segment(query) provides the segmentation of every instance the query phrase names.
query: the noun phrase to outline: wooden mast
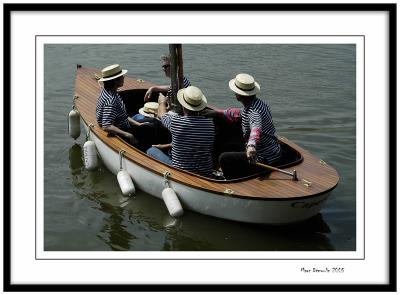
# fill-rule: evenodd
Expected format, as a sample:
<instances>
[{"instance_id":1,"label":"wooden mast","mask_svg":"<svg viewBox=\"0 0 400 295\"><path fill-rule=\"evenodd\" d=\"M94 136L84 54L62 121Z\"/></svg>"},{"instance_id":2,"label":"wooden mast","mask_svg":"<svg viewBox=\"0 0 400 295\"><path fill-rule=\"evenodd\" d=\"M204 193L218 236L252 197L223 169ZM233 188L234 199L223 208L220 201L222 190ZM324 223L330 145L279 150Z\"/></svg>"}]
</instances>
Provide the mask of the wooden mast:
<instances>
[{"instance_id":1,"label":"wooden mast","mask_svg":"<svg viewBox=\"0 0 400 295\"><path fill-rule=\"evenodd\" d=\"M184 88L183 81L183 63L182 48L182 44L178 44L177 46L178 62L178 89L180 89Z\"/></svg>"},{"instance_id":2,"label":"wooden mast","mask_svg":"<svg viewBox=\"0 0 400 295\"><path fill-rule=\"evenodd\" d=\"M171 84L172 94L171 103L172 107L176 112L181 113L181 107L177 100L177 93L179 89L183 88L183 72L182 49L182 44L170 44L169 47L171 63Z\"/></svg>"}]
</instances>

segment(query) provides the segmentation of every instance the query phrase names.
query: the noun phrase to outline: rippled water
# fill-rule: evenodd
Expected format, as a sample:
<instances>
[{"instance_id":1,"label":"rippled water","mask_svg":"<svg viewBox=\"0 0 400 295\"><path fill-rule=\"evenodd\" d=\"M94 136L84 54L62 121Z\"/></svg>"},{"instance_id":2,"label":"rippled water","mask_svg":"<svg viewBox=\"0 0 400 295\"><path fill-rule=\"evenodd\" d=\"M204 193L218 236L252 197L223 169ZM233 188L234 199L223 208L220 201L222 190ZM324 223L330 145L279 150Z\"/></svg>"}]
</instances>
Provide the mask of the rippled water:
<instances>
[{"instance_id":1,"label":"rippled water","mask_svg":"<svg viewBox=\"0 0 400 295\"><path fill-rule=\"evenodd\" d=\"M203 90L210 104L222 107L239 106L227 86L229 80L241 71L251 73L261 85L261 98L270 105L278 134L286 137L299 144L334 167L341 176L339 185L332 193L320 215L304 223L282 227L261 226L228 221L186 211L183 217L175 222L170 218L162 200L139 191L132 199L125 199L120 192L116 177L103 166L95 172L88 172L83 168L82 147L85 139L83 134L76 142L67 135L67 115L72 105L76 64L98 68L114 63L120 63L132 75L155 83L168 84L160 69L159 58L162 53L168 52L168 44L152 45L46 44L44 52L44 206L44 240L45 250L148 250L152 251L167 250L297 250L356 250L356 46L349 44L255 44L203 45L189 44L183 46L185 75L197 86Z\"/></svg>"}]
</instances>

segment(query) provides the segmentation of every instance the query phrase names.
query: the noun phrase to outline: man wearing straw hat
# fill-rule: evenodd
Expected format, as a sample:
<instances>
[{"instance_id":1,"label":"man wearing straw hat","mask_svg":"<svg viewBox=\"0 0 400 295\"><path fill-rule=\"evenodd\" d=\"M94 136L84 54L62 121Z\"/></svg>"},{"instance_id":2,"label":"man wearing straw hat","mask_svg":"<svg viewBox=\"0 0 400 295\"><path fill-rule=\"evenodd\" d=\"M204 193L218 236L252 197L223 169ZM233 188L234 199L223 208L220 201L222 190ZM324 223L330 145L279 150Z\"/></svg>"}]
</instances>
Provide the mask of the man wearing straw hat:
<instances>
[{"instance_id":1,"label":"man wearing straw hat","mask_svg":"<svg viewBox=\"0 0 400 295\"><path fill-rule=\"evenodd\" d=\"M138 141L132 133L134 133L138 139L142 138L145 133L145 130L140 130L143 124L135 121L127 115L125 105L121 97L117 92L118 88L122 87L124 83L124 75L129 71L122 69L120 65L115 64L105 67L102 71L102 76L99 80L99 82L103 82L103 87L98 100L96 108L96 118L99 126L112 135L118 135L131 144L137 146Z\"/></svg>"},{"instance_id":2,"label":"man wearing straw hat","mask_svg":"<svg viewBox=\"0 0 400 295\"><path fill-rule=\"evenodd\" d=\"M220 155L219 162L224 174L225 178L229 179L243 177L260 171L260 168L253 165L256 161L271 165L273 165L279 161L281 157L282 151L276 135L276 131L273 122L271 113L268 105L256 96L260 91L260 86L250 74L241 73L229 82L229 87L235 94L236 99L243 105L243 109L234 108L230 108L226 110L212 111L207 110L207 116L219 116L224 118L229 122L236 122L240 120L246 145L244 152L225 152Z\"/></svg>"},{"instance_id":3,"label":"man wearing straw hat","mask_svg":"<svg viewBox=\"0 0 400 295\"><path fill-rule=\"evenodd\" d=\"M157 159L178 168L207 177L212 177L213 167L213 162L212 153L214 145L215 128L212 120L199 114L207 105L207 100L200 89L194 86L189 86L178 91L177 96L178 100L182 107L184 115L181 116L175 113L167 112L167 98L161 94L159 96L159 105L158 114L164 126L170 130L172 137L172 149L170 157L155 147L150 148L147 153Z\"/></svg>"}]
</instances>

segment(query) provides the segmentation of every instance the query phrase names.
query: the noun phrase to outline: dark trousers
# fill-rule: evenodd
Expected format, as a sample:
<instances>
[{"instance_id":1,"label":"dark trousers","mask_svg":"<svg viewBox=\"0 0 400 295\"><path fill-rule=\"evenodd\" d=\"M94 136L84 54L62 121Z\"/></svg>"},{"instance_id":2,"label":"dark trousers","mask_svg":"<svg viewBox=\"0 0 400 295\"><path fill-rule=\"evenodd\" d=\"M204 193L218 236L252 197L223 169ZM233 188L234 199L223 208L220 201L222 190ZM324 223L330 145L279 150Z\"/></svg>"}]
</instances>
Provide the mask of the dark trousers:
<instances>
[{"instance_id":1,"label":"dark trousers","mask_svg":"<svg viewBox=\"0 0 400 295\"><path fill-rule=\"evenodd\" d=\"M265 169L259 167L253 164L250 164L247 157L246 152L225 152L220 155L219 159L219 163L222 170L226 179L231 179L240 178L256 174L263 172L266 172Z\"/></svg>"},{"instance_id":2,"label":"dark trousers","mask_svg":"<svg viewBox=\"0 0 400 295\"><path fill-rule=\"evenodd\" d=\"M153 121L139 126L132 126L130 131L136 138L139 142L135 147L139 149L145 153L153 144L163 144L170 143L172 139L169 130L164 127L158 120L153 119Z\"/></svg>"}]
</instances>

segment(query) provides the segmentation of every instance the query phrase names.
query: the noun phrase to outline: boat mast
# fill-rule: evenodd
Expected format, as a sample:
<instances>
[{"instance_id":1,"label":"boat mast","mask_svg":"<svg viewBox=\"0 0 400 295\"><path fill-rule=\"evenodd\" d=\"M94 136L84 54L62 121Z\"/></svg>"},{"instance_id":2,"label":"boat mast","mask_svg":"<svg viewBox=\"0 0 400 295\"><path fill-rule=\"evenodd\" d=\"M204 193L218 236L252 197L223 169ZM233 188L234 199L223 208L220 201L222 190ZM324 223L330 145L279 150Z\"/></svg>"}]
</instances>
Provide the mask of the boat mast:
<instances>
[{"instance_id":1,"label":"boat mast","mask_svg":"<svg viewBox=\"0 0 400 295\"><path fill-rule=\"evenodd\" d=\"M178 60L178 81L179 89L180 89L184 88L183 81L183 63L182 48L182 44L178 44L177 46Z\"/></svg>"},{"instance_id":2,"label":"boat mast","mask_svg":"<svg viewBox=\"0 0 400 295\"><path fill-rule=\"evenodd\" d=\"M181 109L180 105L177 100L177 93L179 89L183 88L183 67L182 48L182 44L170 44L169 47L171 62L171 81L172 97L171 105L173 110L178 113L181 113Z\"/></svg>"}]
</instances>

